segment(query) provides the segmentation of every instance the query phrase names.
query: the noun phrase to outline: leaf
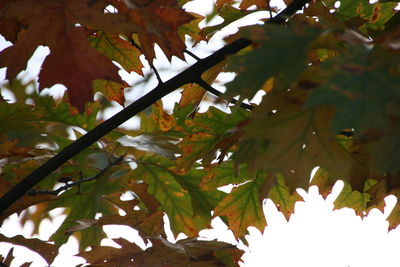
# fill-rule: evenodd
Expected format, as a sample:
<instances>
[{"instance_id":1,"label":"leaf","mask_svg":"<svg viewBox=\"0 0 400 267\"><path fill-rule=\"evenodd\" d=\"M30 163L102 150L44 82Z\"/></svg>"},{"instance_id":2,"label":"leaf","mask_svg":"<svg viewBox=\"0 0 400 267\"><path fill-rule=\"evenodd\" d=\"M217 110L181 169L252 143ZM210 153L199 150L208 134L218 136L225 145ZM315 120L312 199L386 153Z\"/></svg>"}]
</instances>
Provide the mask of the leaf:
<instances>
[{"instance_id":1,"label":"leaf","mask_svg":"<svg viewBox=\"0 0 400 267\"><path fill-rule=\"evenodd\" d=\"M381 57L386 53L384 49L378 47L371 50L361 47L351 47L342 55L326 62L321 67L334 73L332 79L320 87L312 93L307 101L307 106L327 105L331 105L336 108L336 112L332 126L332 131L337 133L344 129L353 128L357 134L361 134L367 130L372 129L387 130L390 124L390 116L393 111L390 107L400 99L400 94L397 87L399 80L398 75L393 75L392 70L396 65L398 61L398 55L394 54L388 57ZM386 90L376 90L382 87Z\"/></svg>"},{"instance_id":2,"label":"leaf","mask_svg":"<svg viewBox=\"0 0 400 267\"><path fill-rule=\"evenodd\" d=\"M179 107L183 107L190 103L193 103L195 108L199 105L201 101L206 94L206 90L197 84L193 83L192 84L188 84L183 87L182 96L179 102ZM226 64L226 61L223 61L218 64L203 73L201 77L206 83L211 84L212 84L219 74L222 71Z\"/></svg>"},{"instance_id":3,"label":"leaf","mask_svg":"<svg viewBox=\"0 0 400 267\"><path fill-rule=\"evenodd\" d=\"M0 132L3 134L9 131L13 131L18 130L18 131L30 129L34 127L34 122L38 120L39 116L34 110L34 106L23 103L18 102L14 103L0 102L0 119L2 123L0 125Z\"/></svg>"},{"instance_id":4,"label":"leaf","mask_svg":"<svg viewBox=\"0 0 400 267\"><path fill-rule=\"evenodd\" d=\"M227 216L228 218L230 228L236 237L243 237L246 233L247 227L254 226L261 231L263 231L266 225L265 218L262 210L261 199L259 193L259 187L263 182L263 177L258 177L255 179L247 182L233 189L231 193L226 196L218 205L215 209L215 213L214 216Z\"/></svg>"},{"instance_id":5,"label":"leaf","mask_svg":"<svg viewBox=\"0 0 400 267\"><path fill-rule=\"evenodd\" d=\"M353 191L351 185L345 182L343 188L341 192L337 198L334 203L335 208L338 209L342 208L347 207L354 209L357 215L362 216L364 216L366 208L367 208L367 204L370 200L370 195L366 193L357 191Z\"/></svg>"},{"instance_id":6,"label":"leaf","mask_svg":"<svg viewBox=\"0 0 400 267\"><path fill-rule=\"evenodd\" d=\"M73 188L61 194L57 199L50 203L48 209L50 210L59 207L64 207L69 208L68 214L63 223L51 237L52 239L58 247L67 241L69 236L65 234L66 230L75 225L77 220L86 219L94 219L97 213L103 213L104 216L110 214L115 210L115 206L107 200L105 196L119 191L121 187L119 180L112 180L112 177L103 176L91 182L82 183L78 189ZM89 246L99 244L101 240L105 235L100 227L96 226L95 227L91 227L83 231L80 242L80 249L82 250Z\"/></svg>"},{"instance_id":7,"label":"leaf","mask_svg":"<svg viewBox=\"0 0 400 267\"><path fill-rule=\"evenodd\" d=\"M92 84L93 88L96 92L98 92L102 93L105 98L110 101L114 101L121 105L121 106L125 106L125 98L124 91L126 87L128 87L127 83L126 85L120 83L106 80L94 80Z\"/></svg>"},{"instance_id":8,"label":"leaf","mask_svg":"<svg viewBox=\"0 0 400 267\"><path fill-rule=\"evenodd\" d=\"M2 257L0 255L0 260L2 260L2 262L8 266L10 265L14 258L13 252L14 248L11 248L8 252L5 259ZM4 259L4 262L3 260Z\"/></svg>"},{"instance_id":9,"label":"leaf","mask_svg":"<svg viewBox=\"0 0 400 267\"><path fill-rule=\"evenodd\" d=\"M238 263L238 261L243 252L231 245L226 243L215 241L201 241L193 239L187 239L181 240L174 244L162 238L153 239L153 246L142 252L136 245L121 238L112 240L122 247L121 249L110 247L94 247L90 252L82 252L78 255L85 258L93 266L174 266L223 266L225 261ZM223 259L219 258L223 255Z\"/></svg>"},{"instance_id":10,"label":"leaf","mask_svg":"<svg viewBox=\"0 0 400 267\"><path fill-rule=\"evenodd\" d=\"M294 212L294 207L296 202L303 200L297 192L291 193L289 189L285 184L285 179L281 176L278 175L276 178L276 183L270 190L268 196L275 204L276 205L278 210L283 213L283 214L288 221L290 217Z\"/></svg>"},{"instance_id":11,"label":"leaf","mask_svg":"<svg viewBox=\"0 0 400 267\"><path fill-rule=\"evenodd\" d=\"M112 60L117 62L128 72L133 71L143 76L143 72L142 70L143 66L139 58L141 54L140 50L131 44L127 41L122 39L117 35L104 32L94 32L90 37L90 42L92 46Z\"/></svg>"},{"instance_id":12,"label":"leaf","mask_svg":"<svg viewBox=\"0 0 400 267\"><path fill-rule=\"evenodd\" d=\"M364 22L361 29L365 30L367 29L378 30L382 30L385 22L389 20L394 13L394 9L397 4L395 3L387 3L377 2L372 4L367 0L345 1L341 0L338 8L335 8L336 10L335 15L341 19L347 21L353 18L358 17L362 18ZM334 4L337 1L324 1L330 8L334 8Z\"/></svg>"},{"instance_id":13,"label":"leaf","mask_svg":"<svg viewBox=\"0 0 400 267\"><path fill-rule=\"evenodd\" d=\"M400 172L400 127L397 125L392 128L382 137L381 137L379 141L371 143L369 149L371 153L372 161L372 165L377 172L381 172L385 173L389 176L394 176Z\"/></svg>"},{"instance_id":14,"label":"leaf","mask_svg":"<svg viewBox=\"0 0 400 267\"><path fill-rule=\"evenodd\" d=\"M322 167L339 179L351 179L351 157L331 133L330 121L334 112L328 108L308 109L302 107L307 93L300 90L284 91L267 96L260 106L255 112L251 121L243 128L246 133L234 155L235 161L239 163L247 162L252 170L261 169L271 172L283 174L286 184L292 192L297 187L307 188L309 184L309 179L312 169L317 166Z\"/></svg>"},{"instance_id":15,"label":"leaf","mask_svg":"<svg viewBox=\"0 0 400 267\"><path fill-rule=\"evenodd\" d=\"M67 87L71 103L81 111L83 111L85 103L93 100L93 94L91 84L94 79L104 79L116 81L120 81L117 71L118 69L105 57L91 47L82 28L73 26L77 21L70 17L71 7L69 0L55 2L50 0L42 1L37 4L27 0L19 0L8 4L4 16L11 18L17 18L26 22L30 26L25 30L21 30L18 39L14 45L3 50L0 56L1 66L8 66L6 77L10 79L14 78L21 70L25 68L26 63L38 45L48 45L51 51L50 55L46 58L39 76L40 85L39 90L52 86L57 83L62 83ZM91 66L96 62L96 67Z\"/></svg>"},{"instance_id":16,"label":"leaf","mask_svg":"<svg viewBox=\"0 0 400 267\"><path fill-rule=\"evenodd\" d=\"M0 235L0 242L5 242L10 243L16 245L23 246L38 253L49 265L53 262L55 258L58 254L58 248L52 244L43 241L39 239L33 238L28 238L30 239L25 238L21 235L14 236L9 238L1 234Z\"/></svg>"},{"instance_id":17,"label":"leaf","mask_svg":"<svg viewBox=\"0 0 400 267\"><path fill-rule=\"evenodd\" d=\"M225 185L234 184L238 185L245 182L249 180L250 176L247 169L244 165L238 166L234 165L233 161L225 161L220 164L214 164L206 169L207 175L203 177L201 182L199 186L205 190L215 190L220 187Z\"/></svg>"},{"instance_id":18,"label":"leaf","mask_svg":"<svg viewBox=\"0 0 400 267\"><path fill-rule=\"evenodd\" d=\"M157 199L168 216L170 221L172 230L175 235L182 232L190 236L195 236L198 232L198 231L206 226L208 222L203 218L194 215L191 199L188 193L177 181L177 175L170 169L173 165L172 162L162 158L153 157L151 158L144 158L137 162L138 166L133 172L132 175L136 180L144 180L149 185L148 189L148 193L152 195Z\"/></svg>"},{"instance_id":19,"label":"leaf","mask_svg":"<svg viewBox=\"0 0 400 267\"><path fill-rule=\"evenodd\" d=\"M138 36L139 45L143 53L150 62L152 62L155 56L154 49L154 44L157 43L163 51L167 58L170 59L173 55L183 59L184 57L183 53L185 49L185 44L178 34L178 28L183 25L195 19L194 17L179 7L176 0L159 0L143 3L136 3L130 8L120 1L113 0L112 3L118 9L120 13L125 14L130 18L131 18L136 27L136 32Z\"/></svg>"},{"instance_id":20,"label":"leaf","mask_svg":"<svg viewBox=\"0 0 400 267\"><path fill-rule=\"evenodd\" d=\"M131 261L134 257L135 254L142 252L142 250L136 245L122 238L113 239L114 242L123 247L123 249L119 249L114 247L104 246L93 246L91 251L82 251L76 255L85 258L88 263L94 264L91 266L121 266L120 264L126 263L124 266L133 266Z\"/></svg>"},{"instance_id":21,"label":"leaf","mask_svg":"<svg viewBox=\"0 0 400 267\"><path fill-rule=\"evenodd\" d=\"M116 140L122 145L130 147L135 147L136 149L154 152L159 155L164 156L170 159L174 159L176 154L180 153L182 151L175 144L179 139L172 137L165 134L159 134L155 133L151 134L144 134L138 135L133 137L128 135L123 136Z\"/></svg>"},{"instance_id":22,"label":"leaf","mask_svg":"<svg viewBox=\"0 0 400 267\"><path fill-rule=\"evenodd\" d=\"M222 140L215 136L209 134L203 133L194 133L184 138L179 144L182 149L182 156L177 159L176 171L183 174L187 173L191 169L193 165L197 160L202 159L203 166L208 166L215 157L216 149L216 145Z\"/></svg>"},{"instance_id":23,"label":"leaf","mask_svg":"<svg viewBox=\"0 0 400 267\"><path fill-rule=\"evenodd\" d=\"M397 196L397 202L387 219L387 220L389 223L389 230L395 229L400 223L400 206L399 199Z\"/></svg>"},{"instance_id":24,"label":"leaf","mask_svg":"<svg viewBox=\"0 0 400 267\"><path fill-rule=\"evenodd\" d=\"M314 185L318 186L319 191L319 195L320 194L325 198L330 194L333 186L337 180L330 175L327 171L321 168L318 168L318 169L314 175L311 180L310 186Z\"/></svg>"},{"instance_id":25,"label":"leaf","mask_svg":"<svg viewBox=\"0 0 400 267\"><path fill-rule=\"evenodd\" d=\"M320 30L314 27L307 26L293 25L283 28L277 25L265 25L263 26L254 26L240 30L243 37L255 40L255 49L242 55L235 56L228 62L227 71L237 72L237 76L233 81L226 84L227 88L226 97L232 97L239 95L243 98L252 98L258 90L261 90L265 82L273 76L276 83L278 80L284 84L290 84L295 81L306 68L307 52L312 41L320 34Z\"/></svg>"}]
</instances>

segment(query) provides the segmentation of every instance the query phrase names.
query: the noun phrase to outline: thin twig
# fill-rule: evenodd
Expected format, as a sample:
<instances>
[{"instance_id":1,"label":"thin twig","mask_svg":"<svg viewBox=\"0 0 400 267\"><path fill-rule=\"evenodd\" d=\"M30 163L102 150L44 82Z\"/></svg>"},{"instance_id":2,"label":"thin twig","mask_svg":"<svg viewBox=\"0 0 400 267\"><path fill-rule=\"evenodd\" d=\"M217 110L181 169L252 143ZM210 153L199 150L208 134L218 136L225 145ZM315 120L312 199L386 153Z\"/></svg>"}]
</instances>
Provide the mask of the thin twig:
<instances>
[{"instance_id":1,"label":"thin twig","mask_svg":"<svg viewBox=\"0 0 400 267\"><path fill-rule=\"evenodd\" d=\"M220 96L224 94L214 88L202 79L198 79L195 83L202 87L207 91L217 96ZM244 108L248 110L252 110L253 108L253 106L242 102L240 103L240 107ZM236 99L232 99L231 98L230 103L234 104L238 102L237 101Z\"/></svg>"},{"instance_id":2,"label":"thin twig","mask_svg":"<svg viewBox=\"0 0 400 267\"><path fill-rule=\"evenodd\" d=\"M190 56L198 61L199 61L202 59L200 58L192 52L186 49L183 51L188 54Z\"/></svg>"},{"instance_id":3,"label":"thin twig","mask_svg":"<svg viewBox=\"0 0 400 267\"><path fill-rule=\"evenodd\" d=\"M56 196L61 192L75 186L79 186L83 183L91 181L96 180L106 173L106 171L110 169L111 167L116 165L120 163L123 159L123 157L118 157L115 161L111 162L108 166L103 169L97 174L93 176L85 178L82 179L82 178L75 182L69 183L68 182L63 186L61 186L54 190L33 190L29 192L28 191L28 195L54 195Z\"/></svg>"},{"instance_id":4,"label":"thin twig","mask_svg":"<svg viewBox=\"0 0 400 267\"><path fill-rule=\"evenodd\" d=\"M157 80L158 80L159 84L163 84L163 82L160 75L158 71L155 67L153 63L149 60L147 60L151 68L156 76ZM136 43L133 39L130 39L130 41L131 45L135 47L143 54L143 53L140 46L137 44Z\"/></svg>"}]
</instances>

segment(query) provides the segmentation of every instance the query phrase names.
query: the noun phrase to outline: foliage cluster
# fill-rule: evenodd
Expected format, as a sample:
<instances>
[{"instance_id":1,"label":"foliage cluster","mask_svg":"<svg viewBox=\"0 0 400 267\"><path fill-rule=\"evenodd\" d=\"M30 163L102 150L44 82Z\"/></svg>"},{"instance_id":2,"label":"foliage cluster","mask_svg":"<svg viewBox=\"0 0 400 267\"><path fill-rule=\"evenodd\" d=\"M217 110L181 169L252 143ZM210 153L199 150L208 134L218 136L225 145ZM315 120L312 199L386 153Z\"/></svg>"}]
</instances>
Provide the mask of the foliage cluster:
<instances>
[{"instance_id":1,"label":"foliage cluster","mask_svg":"<svg viewBox=\"0 0 400 267\"><path fill-rule=\"evenodd\" d=\"M62 207L67 218L46 242L33 238L0 236L0 241L24 246L37 252L50 264L57 255L59 248L72 234L79 239L81 255L92 266L237 266L242 252L229 244L215 241L200 241L196 239L200 230L209 227L212 218L220 216L238 238L243 238L249 225L263 230L266 225L261 202L267 197L273 200L287 218L292 214L295 202L301 200L295 189L317 185L322 195L327 196L337 179L344 180L345 186L335 203L336 208L351 207L362 217L373 208L384 209L384 196L392 194L400 199L400 15L396 9L397 1L340 0L284 1L289 6L273 19L265 19L265 25L249 25L226 39L227 45L205 59L199 59L189 51L191 45L210 40L214 34L238 19L261 10L278 13L266 0L217 0L213 12L207 19L218 16L224 19L220 24L199 28L200 15L186 12L184 6L189 0L0 0L0 34L14 44L0 52L0 67L6 67L6 80L2 88L11 90L15 100L0 97L0 194L1 222L14 213L22 214L21 223L33 222L35 235L43 219L51 219L48 211ZM152 92L125 108L124 113L103 122L100 115L113 101L125 106L124 92L129 86L118 75L119 68L142 75L142 61L146 60L158 75L153 65L155 44L159 46L168 59L175 57L183 59L186 52L199 61L167 82L161 82ZM115 240L122 248L100 247L100 242L105 236L103 225L126 225L135 229L153 246L145 251L124 239ZM196 112L207 91L220 95L211 85L221 72L236 72L236 79L226 84L227 92L220 98L228 100L238 96L227 112L212 106L204 113ZM42 66L38 82L23 83L17 76L39 45L49 46L51 52ZM183 87L182 97L172 112L164 111L160 97ZM184 233L189 237L174 244L167 241L163 226L163 213L169 217L173 234ZM65 84L67 92L62 99L41 95L39 91L58 83ZM128 130L117 127L130 117L139 114L140 129ZM388 219L391 229L400 224L400 201ZM259 90L267 92L259 105L244 104L245 99L252 99ZM220 186L236 185L230 193L219 191ZM127 201L121 200L122 194L130 194L134 199ZM8 265L12 259L11 251L4 261ZM310 183L310 173L319 166ZM79 141L71 140L71 130ZM117 12L108 12L112 6Z\"/></svg>"}]
</instances>

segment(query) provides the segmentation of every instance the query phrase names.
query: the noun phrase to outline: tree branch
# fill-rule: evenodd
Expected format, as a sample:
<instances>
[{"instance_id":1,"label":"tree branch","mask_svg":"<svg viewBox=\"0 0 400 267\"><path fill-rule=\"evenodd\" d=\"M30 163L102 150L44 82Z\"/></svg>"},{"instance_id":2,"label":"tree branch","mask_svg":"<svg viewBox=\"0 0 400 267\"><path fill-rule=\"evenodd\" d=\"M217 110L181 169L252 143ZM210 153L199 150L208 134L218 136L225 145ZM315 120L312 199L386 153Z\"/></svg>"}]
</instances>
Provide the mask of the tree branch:
<instances>
[{"instance_id":1,"label":"tree branch","mask_svg":"<svg viewBox=\"0 0 400 267\"><path fill-rule=\"evenodd\" d=\"M229 55L235 54L252 43L250 39L240 38L218 50L211 55L199 61L182 72L164 83L158 85L151 91L124 109L105 121L71 144L45 163L35 170L15 186L0 199L0 215L16 201L24 195L47 176L57 169L64 163L117 127L129 119L145 109L155 102L183 85L190 83L195 83L201 76L203 72L221 62ZM281 24L285 22L288 16L292 15L298 10L302 8L309 0L295 0L290 4L279 14L265 23Z\"/></svg>"}]
</instances>

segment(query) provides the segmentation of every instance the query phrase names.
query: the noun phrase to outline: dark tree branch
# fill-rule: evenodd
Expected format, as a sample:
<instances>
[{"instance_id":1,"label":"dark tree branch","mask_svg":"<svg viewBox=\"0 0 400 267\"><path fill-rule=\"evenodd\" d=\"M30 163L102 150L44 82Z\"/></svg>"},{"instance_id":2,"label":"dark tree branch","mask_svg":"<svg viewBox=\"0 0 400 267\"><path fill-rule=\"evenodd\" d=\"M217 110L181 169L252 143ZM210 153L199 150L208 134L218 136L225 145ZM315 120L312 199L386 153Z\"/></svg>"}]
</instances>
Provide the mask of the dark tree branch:
<instances>
[{"instance_id":1,"label":"dark tree branch","mask_svg":"<svg viewBox=\"0 0 400 267\"><path fill-rule=\"evenodd\" d=\"M220 96L224 94L214 88L202 79L198 79L196 82L198 85L202 87L209 92L217 96ZM241 104L240 102L240 107L244 108L248 110L252 110L253 108L253 106L242 102ZM234 104L238 102L237 101L236 99L231 99L229 102Z\"/></svg>"},{"instance_id":2,"label":"dark tree branch","mask_svg":"<svg viewBox=\"0 0 400 267\"><path fill-rule=\"evenodd\" d=\"M196 82L206 70L223 61L229 55L235 54L252 43L250 39L240 38L218 50L211 55L199 61L182 72L164 83L160 83L151 91L127 107L99 125L77 140L65 148L52 158L35 170L15 186L0 199L0 215L16 201L24 195L47 176L57 169L64 163L117 127L129 119L145 109L155 102L183 85ZM310 0L295 0L283 10L283 11L273 18L267 21L266 23L282 24L286 19L304 6Z\"/></svg>"}]
</instances>

